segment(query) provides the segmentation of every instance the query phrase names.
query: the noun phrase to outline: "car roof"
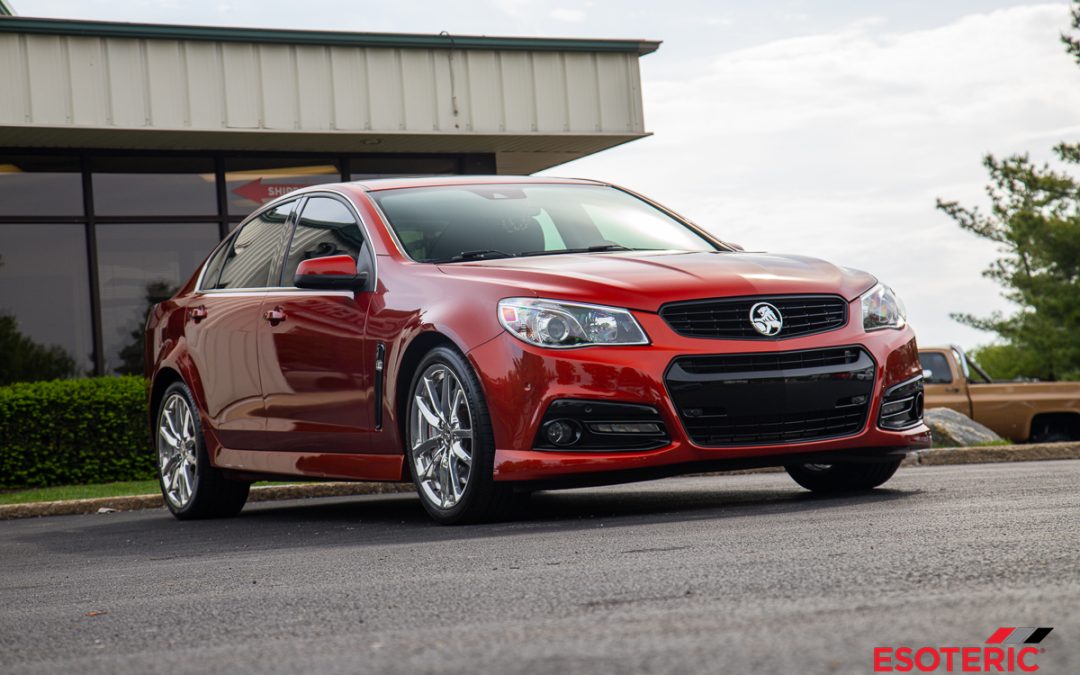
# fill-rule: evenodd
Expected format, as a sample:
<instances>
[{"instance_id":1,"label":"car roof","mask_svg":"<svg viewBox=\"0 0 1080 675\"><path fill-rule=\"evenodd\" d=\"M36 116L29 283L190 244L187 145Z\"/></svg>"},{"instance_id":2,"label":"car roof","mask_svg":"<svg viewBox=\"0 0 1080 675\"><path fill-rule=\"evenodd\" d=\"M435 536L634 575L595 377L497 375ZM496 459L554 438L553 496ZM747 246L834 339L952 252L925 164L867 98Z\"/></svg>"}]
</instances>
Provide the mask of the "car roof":
<instances>
[{"instance_id":1,"label":"car roof","mask_svg":"<svg viewBox=\"0 0 1080 675\"><path fill-rule=\"evenodd\" d=\"M365 191L376 191L407 188L451 186L525 184L605 185L603 182L587 179L565 178L541 176L497 175L453 175L451 176L418 176L365 179L344 184Z\"/></svg>"}]
</instances>

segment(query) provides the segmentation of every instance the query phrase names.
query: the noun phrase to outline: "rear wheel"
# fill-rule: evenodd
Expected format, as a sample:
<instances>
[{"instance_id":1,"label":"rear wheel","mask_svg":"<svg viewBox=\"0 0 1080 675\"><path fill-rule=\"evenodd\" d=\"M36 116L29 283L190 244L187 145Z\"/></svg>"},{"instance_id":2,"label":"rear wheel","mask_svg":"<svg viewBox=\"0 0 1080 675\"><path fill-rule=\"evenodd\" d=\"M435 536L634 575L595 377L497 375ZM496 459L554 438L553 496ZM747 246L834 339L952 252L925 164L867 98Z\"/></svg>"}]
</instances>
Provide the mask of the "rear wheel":
<instances>
[{"instance_id":1,"label":"rear wheel","mask_svg":"<svg viewBox=\"0 0 1080 675\"><path fill-rule=\"evenodd\" d=\"M407 454L411 470L422 504L433 519L442 524L454 524L487 520L502 512L513 497L512 488L493 481L494 444L489 415L479 382L468 362L457 351L447 347L436 347L421 360L411 385L407 402L406 429Z\"/></svg>"},{"instance_id":2,"label":"rear wheel","mask_svg":"<svg viewBox=\"0 0 1080 675\"><path fill-rule=\"evenodd\" d=\"M192 519L233 516L240 512L248 497L250 483L226 479L209 461L197 409L189 389L181 381L171 385L165 392L158 410L156 430L156 443L158 454L159 482L166 505L177 519Z\"/></svg>"},{"instance_id":3,"label":"rear wheel","mask_svg":"<svg viewBox=\"0 0 1080 675\"><path fill-rule=\"evenodd\" d=\"M786 470L793 480L803 487L815 492L832 493L864 491L878 487L888 481L899 468L901 460L887 462L873 463L798 464L785 466Z\"/></svg>"}]
</instances>

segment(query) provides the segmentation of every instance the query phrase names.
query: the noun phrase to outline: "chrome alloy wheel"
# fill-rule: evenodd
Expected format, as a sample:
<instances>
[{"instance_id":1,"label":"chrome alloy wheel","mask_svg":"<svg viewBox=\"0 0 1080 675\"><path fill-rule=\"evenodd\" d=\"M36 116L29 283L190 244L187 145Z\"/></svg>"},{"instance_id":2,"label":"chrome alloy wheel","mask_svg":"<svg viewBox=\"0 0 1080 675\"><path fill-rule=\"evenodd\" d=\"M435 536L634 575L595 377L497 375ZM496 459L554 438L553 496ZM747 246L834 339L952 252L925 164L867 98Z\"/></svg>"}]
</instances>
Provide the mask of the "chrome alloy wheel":
<instances>
[{"instance_id":1,"label":"chrome alloy wheel","mask_svg":"<svg viewBox=\"0 0 1080 675\"><path fill-rule=\"evenodd\" d=\"M198 474L196 439L196 429L192 410L187 400L179 394L172 394L163 404L159 415L157 444L158 448L160 476L164 494L174 508L183 509L189 504L195 492Z\"/></svg>"},{"instance_id":2,"label":"chrome alloy wheel","mask_svg":"<svg viewBox=\"0 0 1080 675\"><path fill-rule=\"evenodd\" d=\"M417 381L412 396L409 418L409 442L412 454L413 469L424 496L430 503L444 509L452 508L460 501L468 485L473 461L473 439L472 416L465 392L459 379L447 366L437 363L428 367Z\"/></svg>"}]
</instances>

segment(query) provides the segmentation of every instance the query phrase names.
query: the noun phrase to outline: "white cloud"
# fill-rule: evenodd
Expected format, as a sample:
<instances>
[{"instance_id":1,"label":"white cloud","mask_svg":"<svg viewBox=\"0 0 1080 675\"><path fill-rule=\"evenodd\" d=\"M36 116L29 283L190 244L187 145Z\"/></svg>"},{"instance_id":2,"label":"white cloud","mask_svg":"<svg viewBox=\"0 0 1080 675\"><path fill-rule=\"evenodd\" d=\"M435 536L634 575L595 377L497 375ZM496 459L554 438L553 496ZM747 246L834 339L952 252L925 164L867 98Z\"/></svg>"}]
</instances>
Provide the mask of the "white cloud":
<instances>
[{"instance_id":1,"label":"white cloud","mask_svg":"<svg viewBox=\"0 0 1080 675\"><path fill-rule=\"evenodd\" d=\"M588 17L583 10L563 8L559 7L552 10L549 14L550 18L564 22L578 23L583 21Z\"/></svg>"},{"instance_id":2,"label":"white cloud","mask_svg":"<svg viewBox=\"0 0 1080 675\"><path fill-rule=\"evenodd\" d=\"M1080 138L1080 70L1062 49L1057 36L1068 24L1067 4L1023 6L968 16L933 29L898 32L871 18L832 32L776 41L722 55L695 76L657 81L645 77L646 126L657 135L551 172L602 177L638 187L727 238L753 249L807 253L874 272L904 295L923 342L981 342L991 338L950 321L949 312L987 313L1007 307L996 286L980 275L995 254L994 247L962 231L933 207L936 196L972 203L982 201L985 176L980 161L982 154L1029 151L1040 159L1058 139Z\"/></svg>"}]
</instances>

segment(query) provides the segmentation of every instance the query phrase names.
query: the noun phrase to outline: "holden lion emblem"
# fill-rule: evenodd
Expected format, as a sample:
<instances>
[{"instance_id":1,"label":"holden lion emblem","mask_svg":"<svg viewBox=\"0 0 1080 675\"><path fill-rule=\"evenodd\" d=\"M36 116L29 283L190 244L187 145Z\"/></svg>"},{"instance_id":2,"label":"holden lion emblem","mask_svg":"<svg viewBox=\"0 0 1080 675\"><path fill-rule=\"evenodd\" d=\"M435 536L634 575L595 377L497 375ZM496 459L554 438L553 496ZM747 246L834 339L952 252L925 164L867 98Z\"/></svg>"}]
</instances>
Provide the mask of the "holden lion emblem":
<instances>
[{"instance_id":1,"label":"holden lion emblem","mask_svg":"<svg viewBox=\"0 0 1080 675\"><path fill-rule=\"evenodd\" d=\"M783 324L783 318L779 310L771 304L766 302L760 302L753 305L749 314L750 321L756 331L765 336L776 336L780 331Z\"/></svg>"}]
</instances>

